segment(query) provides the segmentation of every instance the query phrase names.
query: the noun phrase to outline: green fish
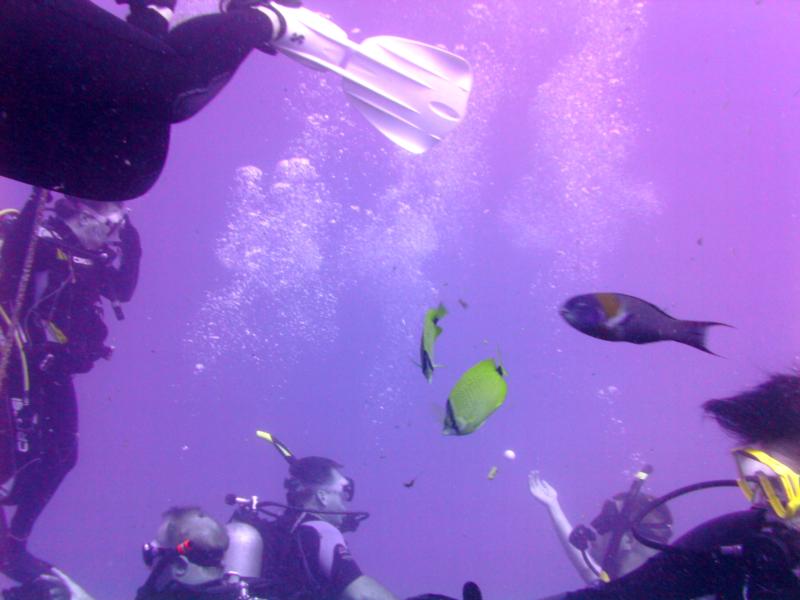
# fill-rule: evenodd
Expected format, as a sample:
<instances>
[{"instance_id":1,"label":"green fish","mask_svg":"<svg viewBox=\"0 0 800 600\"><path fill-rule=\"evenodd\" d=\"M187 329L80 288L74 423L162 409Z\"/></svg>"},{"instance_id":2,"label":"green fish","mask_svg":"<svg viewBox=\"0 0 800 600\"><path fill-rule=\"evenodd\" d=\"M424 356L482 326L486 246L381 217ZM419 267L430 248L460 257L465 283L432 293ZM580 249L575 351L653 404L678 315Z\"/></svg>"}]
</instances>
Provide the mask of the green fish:
<instances>
[{"instance_id":1,"label":"green fish","mask_svg":"<svg viewBox=\"0 0 800 600\"><path fill-rule=\"evenodd\" d=\"M443 432L446 435L466 435L475 431L504 403L507 395L507 384L504 377L507 373L501 365L497 365L494 359L487 359L476 364L463 374L453 388L447 401Z\"/></svg>"},{"instance_id":2,"label":"green fish","mask_svg":"<svg viewBox=\"0 0 800 600\"><path fill-rule=\"evenodd\" d=\"M438 326L438 321L448 313L446 309L442 303L435 309L429 309L426 313L424 320L422 336L420 346L420 366L425 377L429 383L431 383L434 369L443 366L434 364L433 349L435 341L442 332L442 328Z\"/></svg>"}]
</instances>

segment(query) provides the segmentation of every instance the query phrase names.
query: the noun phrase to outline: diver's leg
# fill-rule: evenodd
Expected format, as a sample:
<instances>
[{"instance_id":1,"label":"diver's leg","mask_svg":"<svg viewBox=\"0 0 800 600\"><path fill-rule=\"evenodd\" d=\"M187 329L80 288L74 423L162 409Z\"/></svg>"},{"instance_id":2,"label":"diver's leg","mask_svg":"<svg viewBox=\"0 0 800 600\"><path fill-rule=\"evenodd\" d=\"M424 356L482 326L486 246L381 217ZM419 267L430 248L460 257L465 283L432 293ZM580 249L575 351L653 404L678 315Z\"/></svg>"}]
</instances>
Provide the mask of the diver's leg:
<instances>
[{"instance_id":1,"label":"diver's leg","mask_svg":"<svg viewBox=\"0 0 800 600\"><path fill-rule=\"evenodd\" d=\"M63 374L54 374L43 381L37 392L43 394L43 408L41 414L42 449L40 459L18 472L9 502L15 504L17 508L11 520L5 545L6 560L3 569L6 575L21 582L30 580L49 570L51 565L31 555L26 548L28 539L35 523L67 474L76 465L78 448L77 439L78 422L77 417L77 403L71 376Z\"/></svg>"},{"instance_id":2,"label":"diver's leg","mask_svg":"<svg viewBox=\"0 0 800 600\"><path fill-rule=\"evenodd\" d=\"M140 111L148 111L161 102L159 86L153 86L153 69L173 52L157 37L116 17L87 0L3 0L0 34L0 89L4 104L25 93L52 99L55 107L83 102L98 106L108 105L123 106L134 103Z\"/></svg>"},{"instance_id":3,"label":"diver's leg","mask_svg":"<svg viewBox=\"0 0 800 600\"><path fill-rule=\"evenodd\" d=\"M266 45L273 38L273 28L271 20L258 10L249 9L220 14L199 16L184 22L173 29L165 39L181 60L171 62L169 75L175 100L173 104L172 122L178 122L189 118L210 102L231 78L252 49Z\"/></svg>"},{"instance_id":4,"label":"diver's leg","mask_svg":"<svg viewBox=\"0 0 800 600\"><path fill-rule=\"evenodd\" d=\"M128 23L158 38L163 38L167 35L170 21L174 12L176 4L176 0L118 0L118 2L127 3L130 8L129 15L125 18Z\"/></svg>"},{"instance_id":5,"label":"diver's leg","mask_svg":"<svg viewBox=\"0 0 800 600\"><path fill-rule=\"evenodd\" d=\"M82 197L111 200L129 199L142 194L154 183L163 165L168 142L171 97L160 81L164 76L163 67L175 52L161 40L103 10L88 0L2 0L0 26L0 174L41 187L58 189Z\"/></svg>"}]
</instances>

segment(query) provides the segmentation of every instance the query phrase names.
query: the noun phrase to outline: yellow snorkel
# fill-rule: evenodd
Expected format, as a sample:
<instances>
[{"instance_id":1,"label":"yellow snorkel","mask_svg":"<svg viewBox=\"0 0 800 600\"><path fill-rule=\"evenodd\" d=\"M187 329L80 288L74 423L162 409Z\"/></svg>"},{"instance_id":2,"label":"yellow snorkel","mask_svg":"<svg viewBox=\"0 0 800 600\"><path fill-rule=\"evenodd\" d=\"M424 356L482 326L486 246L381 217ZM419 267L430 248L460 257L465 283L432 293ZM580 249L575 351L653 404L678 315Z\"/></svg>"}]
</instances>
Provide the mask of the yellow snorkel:
<instances>
[{"instance_id":1,"label":"yellow snorkel","mask_svg":"<svg viewBox=\"0 0 800 600\"><path fill-rule=\"evenodd\" d=\"M290 464L292 464L296 460L293 454L286 446L270 433L262 430L256 430L256 436L272 444L283 458Z\"/></svg>"}]
</instances>

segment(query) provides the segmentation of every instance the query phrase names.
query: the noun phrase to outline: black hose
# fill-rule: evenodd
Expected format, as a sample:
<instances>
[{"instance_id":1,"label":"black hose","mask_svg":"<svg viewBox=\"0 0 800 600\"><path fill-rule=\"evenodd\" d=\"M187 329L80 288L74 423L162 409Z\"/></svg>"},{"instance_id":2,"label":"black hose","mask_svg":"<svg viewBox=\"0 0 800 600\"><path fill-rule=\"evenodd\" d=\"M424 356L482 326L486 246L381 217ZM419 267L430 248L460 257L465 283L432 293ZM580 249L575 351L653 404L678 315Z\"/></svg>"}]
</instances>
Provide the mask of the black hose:
<instances>
[{"instance_id":1,"label":"black hose","mask_svg":"<svg viewBox=\"0 0 800 600\"><path fill-rule=\"evenodd\" d=\"M715 480L693 484L679 488L658 498L651 503L637 514L634 517L631 521L631 530L635 539L640 543L648 547L659 551L672 552L677 552L681 550L670 545L655 541L644 536L639 530L644 519L648 515L657 508L678 497L700 490L719 487L738 487L737 480Z\"/></svg>"}]
</instances>

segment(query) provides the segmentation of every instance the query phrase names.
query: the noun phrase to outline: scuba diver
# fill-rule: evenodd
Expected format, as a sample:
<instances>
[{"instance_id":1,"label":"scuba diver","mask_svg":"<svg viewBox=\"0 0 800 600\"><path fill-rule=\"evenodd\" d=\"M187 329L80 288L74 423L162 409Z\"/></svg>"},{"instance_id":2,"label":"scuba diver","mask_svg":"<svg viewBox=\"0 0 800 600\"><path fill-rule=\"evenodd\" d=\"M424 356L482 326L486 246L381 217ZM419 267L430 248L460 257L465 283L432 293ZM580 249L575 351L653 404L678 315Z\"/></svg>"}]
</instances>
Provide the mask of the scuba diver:
<instances>
[{"instance_id":1,"label":"scuba diver","mask_svg":"<svg viewBox=\"0 0 800 600\"><path fill-rule=\"evenodd\" d=\"M224 560L225 568L247 579L262 578L265 582L269 599L289 599L394 600L395 596L377 581L363 573L351 554L342 534L355 531L369 513L349 511L347 506L353 499L355 491L354 480L341 474L342 465L328 458L314 456L297 458L279 441L269 433L259 431L258 435L275 446L289 465L289 475L285 480L286 504L259 501L255 498L227 497L228 502L237 506L228 528L231 543Z\"/></svg>"},{"instance_id":2,"label":"scuba diver","mask_svg":"<svg viewBox=\"0 0 800 600\"><path fill-rule=\"evenodd\" d=\"M105 343L109 328L104 323L101 299L106 297L118 319L125 318L120 304L130 300L137 284L141 251L139 236L120 203L88 201L66 196L48 202L49 195L38 189L9 226L7 210L4 241L0 258L0 338L4 350L0 381L0 572L25 585L38 585L51 579L52 565L28 553L27 544L35 523L69 471L76 465L78 449L78 410L72 375L88 372L99 358L109 359L113 349ZM6 520L6 507L16 507L10 521Z\"/></svg>"},{"instance_id":3,"label":"scuba diver","mask_svg":"<svg viewBox=\"0 0 800 600\"><path fill-rule=\"evenodd\" d=\"M773 376L756 388L728 398L711 400L704 404L705 412L737 440L737 446L731 451L739 474L736 481L713 481L687 486L662 497L634 518L633 532L637 540L662 552L631 573L601 587L551 597L551 600L631 600L645 598L653 600L686 600L709 594L721 599L765 600L770 599L795 600L800 598L800 580L796 574L800 563L800 374L782 374ZM738 486L751 506L750 510L722 516L701 525L679 539L672 545L661 544L646 538L636 524L651 510L674 498L702 489L729 485Z\"/></svg>"},{"instance_id":4,"label":"scuba diver","mask_svg":"<svg viewBox=\"0 0 800 600\"><path fill-rule=\"evenodd\" d=\"M143 560L151 570L148 580L137 591L136 600L260 600L253 585L232 574L227 574L223 565L223 557L229 545L229 538L225 527L197 507L175 507L164 513L162 522L153 541L143 546Z\"/></svg>"},{"instance_id":5,"label":"scuba diver","mask_svg":"<svg viewBox=\"0 0 800 600\"><path fill-rule=\"evenodd\" d=\"M453 129L463 118L472 82L470 67L462 58L437 47L397 37L377 36L355 44L343 30L323 16L300 6L300 0L220 0L221 13L194 17L168 31L168 23L177 0L116 0L131 7L127 23L86 0L4 0L0 34L0 175L79 197L107 201L129 200L145 193L156 182L166 160L171 124L186 120L201 110L223 89L253 48L271 54L280 52L311 68L333 72L342 78L344 90L357 110L386 137L410 152L423 153Z\"/></svg>"},{"instance_id":6,"label":"scuba diver","mask_svg":"<svg viewBox=\"0 0 800 600\"><path fill-rule=\"evenodd\" d=\"M227 527L230 544L223 560L226 570L273 600L391 600L396 597L372 577L363 574L351 554L342 534L355 531L370 513L348 510L355 493L355 482L341 473L342 465L326 457L297 458L272 434L259 430L256 435L272 444L289 465L289 474L284 483L286 494L286 504L260 500L256 497L238 497L233 494L227 495L226 502L237 507ZM474 582L465 582L460 600L483 600L480 590ZM456 600L447 596L429 593L416 596L407 600Z\"/></svg>"},{"instance_id":7,"label":"scuba diver","mask_svg":"<svg viewBox=\"0 0 800 600\"><path fill-rule=\"evenodd\" d=\"M579 525L574 529L561 507L556 489L541 477L538 471L532 471L529 475L530 494L546 508L558 537L568 557L584 581L593 585L607 582L633 571L658 552L636 541L631 530L632 518L648 507L655 498L641 492L642 485L652 470L647 466L637 473L629 490L615 495L604 503L600 513L591 522L591 526ZM649 512L638 528L650 538L665 544L670 538L673 530L672 516L667 506L661 506L656 510Z\"/></svg>"}]
</instances>

